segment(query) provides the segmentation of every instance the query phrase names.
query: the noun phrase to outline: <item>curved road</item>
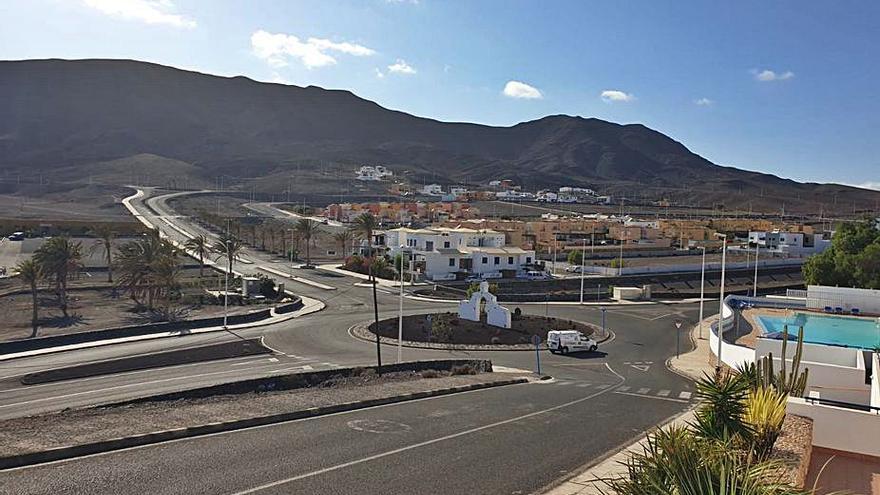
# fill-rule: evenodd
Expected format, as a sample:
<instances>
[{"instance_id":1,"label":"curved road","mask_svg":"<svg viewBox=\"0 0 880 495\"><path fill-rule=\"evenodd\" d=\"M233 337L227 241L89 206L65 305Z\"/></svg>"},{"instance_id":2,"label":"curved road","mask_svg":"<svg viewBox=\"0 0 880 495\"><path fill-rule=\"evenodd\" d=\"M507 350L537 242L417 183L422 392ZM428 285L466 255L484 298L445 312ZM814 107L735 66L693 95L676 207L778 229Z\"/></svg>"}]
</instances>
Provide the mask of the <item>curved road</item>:
<instances>
[{"instance_id":1,"label":"curved road","mask_svg":"<svg viewBox=\"0 0 880 495\"><path fill-rule=\"evenodd\" d=\"M562 356L541 352L542 371L555 377L553 381L483 390L178 441L0 472L0 493L433 493L531 493L588 462L598 462L604 455L692 404L693 383L667 370L664 363L676 350L674 319L696 322L697 304L608 306L606 320L615 337L596 353ZM100 403L265 374L375 363L375 345L349 336L350 326L372 319L371 290L353 285L360 280L326 272L297 270L297 276L337 288L331 291L285 279L285 285L296 292L324 301L325 310L272 326L249 329L235 335L223 332L115 345L54 354L0 363L0 418ZM229 340L260 335L275 355L202 363L24 387L15 377L26 372L78 363ZM199 229L170 211L163 197L150 192L131 205L173 239L184 240L182 232L199 233ZM465 352L403 348L403 360L469 356L491 359L496 365L529 370L535 367L534 351ZM568 305L521 305L524 312L601 324L601 313L597 308ZM406 313L449 311L454 305L406 300ZM397 315L398 295L379 291L380 319ZM247 252L244 257L255 262L236 266L248 273L269 262L261 252ZM396 361L396 346L382 346L384 363ZM682 327L682 348L687 348L686 325Z\"/></svg>"}]
</instances>

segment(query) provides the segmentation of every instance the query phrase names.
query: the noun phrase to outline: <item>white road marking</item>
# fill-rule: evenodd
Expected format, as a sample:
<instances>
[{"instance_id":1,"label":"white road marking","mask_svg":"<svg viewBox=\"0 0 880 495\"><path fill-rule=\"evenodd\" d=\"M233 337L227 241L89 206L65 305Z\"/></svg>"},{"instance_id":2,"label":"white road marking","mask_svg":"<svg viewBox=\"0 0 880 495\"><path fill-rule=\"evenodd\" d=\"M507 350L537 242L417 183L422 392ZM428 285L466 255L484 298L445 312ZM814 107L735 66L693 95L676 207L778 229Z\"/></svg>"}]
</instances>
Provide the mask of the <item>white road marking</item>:
<instances>
[{"instance_id":1,"label":"white road marking","mask_svg":"<svg viewBox=\"0 0 880 495\"><path fill-rule=\"evenodd\" d=\"M586 387L590 387L592 385L589 383L580 383L582 384L578 384L577 387L586 388Z\"/></svg>"},{"instance_id":2,"label":"white road marking","mask_svg":"<svg viewBox=\"0 0 880 495\"><path fill-rule=\"evenodd\" d=\"M650 388L641 388L635 393L640 394L647 394L650 390Z\"/></svg>"},{"instance_id":3,"label":"white road marking","mask_svg":"<svg viewBox=\"0 0 880 495\"><path fill-rule=\"evenodd\" d=\"M632 388L629 386L621 386L623 387L619 387L618 390L621 391L625 392L630 390Z\"/></svg>"},{"instance_id":4,"label":"white road marking","mask_svg":"<svg viewBox=\"0 0 880 495\"><path fill-rule=\"evenodd\" d=\"M599 384L601 385L597 385L596 388L602 390L609 388L612 385L604 384Z\"/></svg>"},{"instance_id":5,"label":"white road marking","mask_svg":"<svg viewBox=\"0 0 880 495\"><path fill-rule=\"evenodd\" d=\"M665 390L661 390L656 394L661 397L665 397L669 395L672 392L669 390L667 390L663 389Z\"/></svg>"},{"instance_id":6,"label":"white road marking","mask_svg":"<svg viewBox=\"0 0 880 495\"><path fill-rule=\"evenodd\" d=\"M636 393L622 392L618 391L614 391L615 394L625 395L629 396L638 397L646 399L658 400L662 400L679 403L688 403L689 401L672 398L666 397L662 397L646 395Z\"/></svg>"},{"instance_id":7,"label":"white road marking","mask_svg":"<svg viewBox=\"0 0 880 495\"><path fill-rule=\"evenodd\" d=\"M555 383L557 384L556 385L562 386L569 385L573 382L565 381L560 381Z\"/></svg>"},{"instance_id":8,"label":"white road marking","mask_svg":"<svg viewBox=\"0 0 880 495\"><path fill-rule=\"evenodd\" d=\"M193 378L225 374L239 372L243 370L254 370L263 369L274 365L267 364L252 368L238 368L231 370L192 375L173 377L163 379L120 385L56 396L49 397L14 403L0 405L0 409L17 406L73 397L133 387L138 387L146 385L182 380L189 380Z\"/></svg>"},{"instance_id":9,"label":"white road marking","mask_svg":"<svg viewBox=\"0 0 880 495\"><path fill-rule=\"evenodd\" d=\"M245 495L288 484L300 480L313 477L386 457L441 442L469 435L492 428L509 424L571 406L591 399L606 392L603 390L575 400L545 409L463 431L380 453L295 476L290 477L261 485L234 493L233 495Z\"/></svg>"},{"instance_id":10,"label":"white road marking","mask_svg":"<svg viewBox=\"0 0 880 495\"><path fill-rule=\"evenodd\" d=\"M276 358L269 358L269 361L272 362L277 362L280 361Z\"/></svg>"},{"instance_id":11,"label":"white road marking","mask_svg":"<svg viewBox=\"0 0 880 495\"><path fill-rule=\"evenodd\" d=\"M684 399L690 399L692 395L692 393L687 391L684 391L679 394L679 398Z\"/></svg>"}]
</instances>

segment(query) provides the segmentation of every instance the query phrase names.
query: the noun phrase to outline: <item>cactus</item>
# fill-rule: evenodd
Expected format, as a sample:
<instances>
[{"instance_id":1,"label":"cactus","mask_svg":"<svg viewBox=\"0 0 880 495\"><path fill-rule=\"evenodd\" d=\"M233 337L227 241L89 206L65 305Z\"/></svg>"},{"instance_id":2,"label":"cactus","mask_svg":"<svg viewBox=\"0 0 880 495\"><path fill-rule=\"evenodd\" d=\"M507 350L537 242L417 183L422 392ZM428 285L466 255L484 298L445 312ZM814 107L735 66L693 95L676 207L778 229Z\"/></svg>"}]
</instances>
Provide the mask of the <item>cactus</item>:
<instances>
[{"instance_id":1,"label":"cactus","mask_svg":"<svg viewBox=\"0 0 880 495\"><path fill-rule=\"evenodd\" d=\"M774 371L773 354L769 353L756 363L756 373L758 380L758 386L762 388L772 387L782 393L798 397L802 396L806 388L809 369L805 368L801 373L800 368L803 351L803 327L799 328L796 350L791 363L792 369L790 373L787 372L787 363L785 358L787 349L788 335L788 326L786 325L783 332L781 368L777 375Z\"/></svg>"}]
</instances>

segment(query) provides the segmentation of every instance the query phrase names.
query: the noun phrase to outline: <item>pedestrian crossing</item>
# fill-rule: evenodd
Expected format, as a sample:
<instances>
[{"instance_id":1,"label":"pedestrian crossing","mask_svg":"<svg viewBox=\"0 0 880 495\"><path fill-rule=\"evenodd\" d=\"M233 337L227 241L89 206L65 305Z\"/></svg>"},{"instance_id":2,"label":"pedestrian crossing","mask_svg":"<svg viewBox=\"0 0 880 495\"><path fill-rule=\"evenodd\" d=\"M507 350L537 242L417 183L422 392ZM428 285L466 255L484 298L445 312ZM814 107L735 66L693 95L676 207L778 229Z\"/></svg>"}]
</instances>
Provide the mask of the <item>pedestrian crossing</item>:
<instances>
[{"instance_id":1,"label":"pedestrian crossing","mask_svg":"<svg viewBox=\"0 0 880 495\"><path fill-rule=\"evenodd\" d=\"M655 399L679 402L689 402L693 397L693 393L689 391L679 391L659 388L655 389L647 387L637 387L626 385L622 385L613 389L613 393ZM606 390L615 386L612 384L598 384L587 382L581 382L576 380L558 379L550 384L560 387L565 387L598 390Z\"/></svg>"}]
</instances>

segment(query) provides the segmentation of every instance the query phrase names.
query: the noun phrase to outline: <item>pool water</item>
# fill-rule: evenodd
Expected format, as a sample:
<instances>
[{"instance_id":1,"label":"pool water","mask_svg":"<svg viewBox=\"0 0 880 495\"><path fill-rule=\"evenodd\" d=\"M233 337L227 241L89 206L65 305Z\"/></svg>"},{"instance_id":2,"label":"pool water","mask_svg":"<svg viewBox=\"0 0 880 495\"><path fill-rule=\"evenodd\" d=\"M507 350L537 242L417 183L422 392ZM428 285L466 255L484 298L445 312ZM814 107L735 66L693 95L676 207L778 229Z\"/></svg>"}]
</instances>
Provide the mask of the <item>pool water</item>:
<instances>
[{"instance_id":1,"label":"pool water","mask_svg":"<svg viewBox=\"0 0 880 495\"><path fill-rule=\"evenodd\" d=\"M863 348L870 350L880 345L880 318L863 318L841 317L802 313L786 317L766 316L756 317L766 333L783 332L784 325L788 325L788 333L796 337L799 326L804 325L804 342Z\"/></svg>"}]
</instances>

